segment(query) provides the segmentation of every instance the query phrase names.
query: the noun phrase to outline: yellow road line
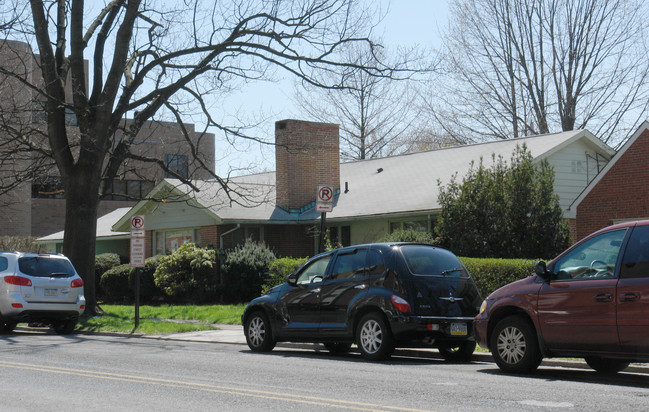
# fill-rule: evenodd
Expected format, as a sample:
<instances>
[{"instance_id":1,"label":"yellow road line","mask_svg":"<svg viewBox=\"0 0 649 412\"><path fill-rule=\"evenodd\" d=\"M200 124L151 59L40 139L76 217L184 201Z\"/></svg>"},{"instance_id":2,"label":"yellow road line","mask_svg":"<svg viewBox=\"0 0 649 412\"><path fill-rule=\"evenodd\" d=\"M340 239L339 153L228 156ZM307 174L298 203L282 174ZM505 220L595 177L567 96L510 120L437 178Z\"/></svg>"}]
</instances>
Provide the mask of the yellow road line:
<instances>
[{"instance_id":1,"label":"yellow road line","mask_svg":"<svg viewBox=\"0 0 649 412\"><path fill-rule=\"evenodd\" d=\"M339 400L328 398L301 395L297 395L261 390L249 389L182 381L113 373L65 368L23 363L0 361L0 367L27 370L50 373L88 377L100 379L139 383L170 387L187 388L207 392L220 393L288 402L343 409L365 411L391 411L424 412L424 410L398 407L386 405Z\"/></svg>"}]
</instances>

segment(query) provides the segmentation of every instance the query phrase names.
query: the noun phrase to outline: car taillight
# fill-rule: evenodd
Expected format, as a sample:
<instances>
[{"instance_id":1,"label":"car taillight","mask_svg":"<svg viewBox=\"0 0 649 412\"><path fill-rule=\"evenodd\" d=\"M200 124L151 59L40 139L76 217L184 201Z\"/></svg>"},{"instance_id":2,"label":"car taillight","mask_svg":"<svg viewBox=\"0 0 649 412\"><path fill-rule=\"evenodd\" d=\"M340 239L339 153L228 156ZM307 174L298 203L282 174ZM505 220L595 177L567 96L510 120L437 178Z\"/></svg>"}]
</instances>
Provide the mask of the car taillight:
<instances>
[{"instance_id":1,"label":"car taillight","mask_svg":"<svg viewBox=\"0 0 649 412\"><path fill-rule=\"evenodd\" d=\"M81 287L83 287L84 283L82 279L74 279L73 281L72 279L71 286L72 288Z\"/></svg>"},{"instance_id":2,"label":"car taillight","mask_svg":"<svg viewBox=\"0 0 649 412\"><path fill-rule=\"evenodd\" d=\"M395 307L400 311L404 313L412 312L411 311L411 307L409 303L404 299L399 296L395 295L391 295L391 300Z\"/></svg>"},{"instance_id":3,"label":"car taillight","mask_svg":"<svg viewBox=\"0 0 649 412\"><path fill-rule=\"evenodd\" d=\"M26 286L32 286L32 283L30 279L18 276L5 276L4 278L5 282L13 285Z\"/></svg>"}]
</instances>

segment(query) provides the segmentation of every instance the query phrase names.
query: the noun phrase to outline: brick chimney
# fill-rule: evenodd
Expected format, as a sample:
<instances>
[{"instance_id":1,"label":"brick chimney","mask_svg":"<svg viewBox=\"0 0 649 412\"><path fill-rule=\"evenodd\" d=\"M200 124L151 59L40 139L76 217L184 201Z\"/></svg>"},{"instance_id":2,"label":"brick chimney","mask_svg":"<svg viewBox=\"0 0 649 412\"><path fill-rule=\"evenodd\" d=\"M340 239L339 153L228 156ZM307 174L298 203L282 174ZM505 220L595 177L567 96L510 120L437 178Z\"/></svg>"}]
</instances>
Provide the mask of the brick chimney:
<instances>
[{"instance_id":1,"label":"brick chimney","mask_svg":"<svg viewBox=\"0 0 649 412\"><path fill-rule=\"evenodd\" d=\"M333 185L336 190L340 188L339 128L336 124L319 123L295 120L283 120L275 123L276 153L276 205L285 209L298 209L316 200L317 185Z\"/></svg>"}]
</instances>

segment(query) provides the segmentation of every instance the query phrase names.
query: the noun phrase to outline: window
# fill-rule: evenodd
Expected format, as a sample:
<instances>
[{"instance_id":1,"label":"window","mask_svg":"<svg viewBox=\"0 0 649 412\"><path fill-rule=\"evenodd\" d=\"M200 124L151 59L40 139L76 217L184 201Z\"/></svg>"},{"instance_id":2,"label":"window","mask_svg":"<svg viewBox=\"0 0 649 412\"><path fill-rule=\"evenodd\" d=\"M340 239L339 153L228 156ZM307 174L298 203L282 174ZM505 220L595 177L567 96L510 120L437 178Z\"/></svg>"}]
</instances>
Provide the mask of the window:
<instances>
[{"instance_id":1,"label":"window","mask_svg":"<svg viewBox=\"0 0 649 412\"><path fill-rule=\"evenodd\" d=\"M114 179L107 188L105 194L103 195L102 200L140 200L146 197L147 194L154 188L154 181L134 180L128 180Z\"/></svg>"},{"instance_id":2,"label":"window","mask_svg":"<svg viewBox=\"0 0 649 412\"><path fill-rule=\"evenodd\" d=\"M468 274L456 256L451 252L441 249L437 249L429 246L411 245L405 245L401 249L410 270L413 274L419 275L436 276L459 277L468 277Z\"/></svg>"},{"instance_id":3,"label":"window","mask_svg":"<svg viewBox=\"0 0 649 412\"><path fill-rule=\"evenodd\" d=\"M390 222L390 234L397 230L413 230L419 232L428 232L428 221L424 219L420 220L414 220Z\"/></svg>"},{"instance_id":4,"label":"window","mask_svg":"<svg viewBox=\"0 0 649 412\"><path fill-rule=\"evenodd\" d=\"M328 234L330 243L335 247L338 244L343 247L351 246L351 237L350 226L332 226L327 229Z\"/></svg>"},{"instance_id":5,"label":"window","mask_svg":"<svg viewBox=\"0 0 649 412\"><path fill-rule=\"evenodd\" d=\"M626 233L626 229L622 229L601 234L590 239L582 243L570 251L556 263L553 272L557 280L589 279L598 278L609 278L614 277L615 271L615 266L622 242Z\"/></svg>"},{"instance_id":6,"label":"window","mask_svg":"<svg viewBox=\"0 0 649 412\"><path fill-rule=\"evenodd\" d=\"M649 226L640 226L633 229L628 245L627 245L621 269L621 278L638 278L649 277Z\"/></svg>"},{"instance_id":7,"label":"window","mask_svg":"<svg viewBox=\"0 0 649 412\"><path fill-rule=\"evenodd\" d=\"M185 243L200 243L200 231L197 229L176 229L178 230L156 231L154 235L155 242L154 249L157 254L169 254L176 250Z\"/></svg>"},{"instance_id":8,"label":"window","mask_svg":"<svg viewBox=\"0 0 649 412\"><path fill-rule=\"evenodd\" d=\"M3 257L0 257L0 272L7 270L8 266L8 262L7 258Z\"/></svg>"},{"instance_id":9,"label":"window","mask_svg":"<svg viewBox=\"0 0 649 412\"><path fill-rule=\"evenodd\" d=\"M368 267L370 276L382 275L386 269L383 257L380 251L375 249L371 249L369 256L369 263Z\"/></svg>"},{"instance_id":10,"label":"window","mask_svg":"<svg viewBox=\"0 0 649 412\"><path fill-rule=\"evenodd\" d=\"M349 253L339 253L334 264L330 278L338 280L343 279L357 279L365 277L366 264L367 258L367 249L356 249Z\"/></svg>"},{"instance_id":11,"label":"window","mask_svg":"<svg viewBox=\"0 0 649 412\"><path fill-rule=\"evenodd\" d=\"M53 258L42 256L37 256L35 257L23 257L18 259L19 268L20 272L30 276L41 277L49 277L55 275L74 275L75 271L71 263L67 259Z\"/></svg>"},{"instance_id":12,"label":"window","mask_svg":"<svg viewBox=\"0 0 649 412\"><path fill-rule=\"evenodd\" d=\"M165 163L168 169L172 172L183 178L188 178L189 174L188 169L188 159L187 155L171 154L167 154L165 159ZM172 173L166 172L166 177L171 178L176 178Z\"/></svg>"},{"instance_id":13,"label":"window","mask_svg":"<svg viewBox=\"0 0 649 412\"><path fill-rule=\"evenodd\" d=\"M299 276L297 280L297 284L308 284L316 282L321 282L324 277L327 267L332 256L326 256L313 262L302 271Z\"/></svg>"}]
</instances>

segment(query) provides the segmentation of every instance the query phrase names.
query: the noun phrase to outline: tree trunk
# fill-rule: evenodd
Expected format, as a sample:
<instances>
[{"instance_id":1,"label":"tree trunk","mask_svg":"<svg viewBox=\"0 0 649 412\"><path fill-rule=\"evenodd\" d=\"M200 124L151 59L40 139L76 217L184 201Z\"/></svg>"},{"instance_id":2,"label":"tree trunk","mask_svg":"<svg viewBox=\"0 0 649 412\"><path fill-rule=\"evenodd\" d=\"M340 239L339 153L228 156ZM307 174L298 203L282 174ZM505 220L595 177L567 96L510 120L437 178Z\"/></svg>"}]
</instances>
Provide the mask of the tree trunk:
<instances>
[{"instance_id":1,"label":"tree trunk","mask_svg":"<svg viewBox=\"0 0 649 412\"><path fill-rule=\"evenodd\" d=\"M94 269L95 263L97 210L99 201L98 190L99 181L98 177L98 170L91 170L76 169L73 175L69 175L66 184L66 207L64 245L64 254L68 256L84 281L84 292L86 300L86 314L95 315L97 311L96 286Z\"/></svg>"}]
</instances>

